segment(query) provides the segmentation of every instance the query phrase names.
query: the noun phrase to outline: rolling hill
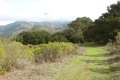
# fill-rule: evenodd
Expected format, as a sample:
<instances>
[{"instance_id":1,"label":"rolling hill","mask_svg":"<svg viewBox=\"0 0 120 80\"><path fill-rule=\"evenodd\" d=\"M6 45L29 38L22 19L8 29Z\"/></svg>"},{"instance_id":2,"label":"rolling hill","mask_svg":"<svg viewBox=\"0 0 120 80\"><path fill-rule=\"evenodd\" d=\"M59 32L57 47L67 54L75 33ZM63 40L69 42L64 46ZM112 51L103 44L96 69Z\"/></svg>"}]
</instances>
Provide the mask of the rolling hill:
<instances>
[{"instance_id":1,"label":"rolling hill","mask_svg":"<svg viewBox=\"0 0 120 80\"><path fill-rule=\"evenodd\" d=\"M62 22L58 21L50 22L31 22L21 21L17 21L13 23L11 23L9 24L4 26L0 26L0 36L3 37L10 37L15 35L23 31L34 29L35 30L46 30L52 32L65 29L67 26L68 22Z\"/></svg>"}]
</instances>

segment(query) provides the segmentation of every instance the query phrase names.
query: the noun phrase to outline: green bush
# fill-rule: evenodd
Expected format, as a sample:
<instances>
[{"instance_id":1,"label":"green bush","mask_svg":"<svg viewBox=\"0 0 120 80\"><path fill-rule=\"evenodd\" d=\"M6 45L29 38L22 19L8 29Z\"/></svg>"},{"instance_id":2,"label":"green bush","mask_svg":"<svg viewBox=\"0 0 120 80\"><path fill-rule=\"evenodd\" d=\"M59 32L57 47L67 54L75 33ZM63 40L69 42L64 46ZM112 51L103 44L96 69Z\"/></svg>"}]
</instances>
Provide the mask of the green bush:
<instances>
[{"instance_id":1,"label":"green bush","mask_svg":"<svg viewBox=\"0 0 120 80\"><path fill-rule=\"evenodd\" d=\"M13 68L20 68L26 66L24 65L28 63L25 63L31 61L32 63L33 60L33 54L31 50L31 49L28 48L28 47L16 42L13 42L9 41L11 42L3 41L5 42L1 42L0 47L0 52L3 52L1 53L0 54L0 73L4 73L3 72L11 70Z\"/></svg>"},{"instance_id":2,"label":"green bush","mask_svg":"<svg viewBox=\"0 0 120 80\"><path fill-rule=\"evenodd\" d=\"M38 62L43 62L41 61L49 62L53 62L59 59L63 56L69 55L72 54L77 54L77 51L79 47L76 45L71 43L63 42L51 42L47 44L42 44L37 47L37 49L36 47L34 51L35 55L35 61Z\"/></svg>"},{"instance_id":3,"label":"green bush","mask_svg":"<svg viewBox=\"0 0 120 80\"><path fill-rule=\"evenodd\" d=\"M36 45L42 43L48 43L50 35L47 31L41 30L39 31L29 31L23 32L21 33L16 36L16 41L20 42L24 44L31 44Z\"/></svg>"},{"instance_id":4,"label":"green bush","mask_svg":"<svg viewBox=\"0 0 120 80\"><path fill-rule=\"evenodd\" d=\"M68 42L68 40L65 35L61 32L55 32L57 33L52 34L50 38L50 41L53 42Z\"/></svg>"}]
</instances>

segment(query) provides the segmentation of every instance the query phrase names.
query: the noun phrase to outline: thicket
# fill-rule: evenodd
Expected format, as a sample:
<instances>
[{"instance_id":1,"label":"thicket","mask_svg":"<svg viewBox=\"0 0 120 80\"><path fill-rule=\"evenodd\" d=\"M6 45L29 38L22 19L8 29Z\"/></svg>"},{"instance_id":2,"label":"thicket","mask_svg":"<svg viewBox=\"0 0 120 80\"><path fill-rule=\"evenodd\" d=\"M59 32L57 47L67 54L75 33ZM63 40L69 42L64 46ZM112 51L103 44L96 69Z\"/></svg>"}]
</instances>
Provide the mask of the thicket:
<instances>
[{"instance_id":1,"label":"thicket","mask_svg":"<svg viewBox=\"0 0 120 80\"><path fill-rule=\"evenodd\" d=\"M48 32L44 30L39 30L41 31L25 31L21 33L16 36L16 41L21 42L24 44L33 44L34 45L42 43L48 43L50 35L50 33L48 33Z\"/></svg>"},{"instance_id":2,"label":"thicket","mask_svg":"<svg viewBox=\"0 0 120 80\"><path fill-rule=\"evenodd\" d=\"M50 36L50 37L49 41L52 42L69 42L69 41L66 36L65 36L63 32L57 32L53 34Z\"/></svg>"},{"instance_id":3,"label":"thicket","mask_svg":"<svg viewBox=\"0 0 120 80\"><path fill-rule=\"evenodd\" d=\"M111 43L113 42L109 42L108 46L107 47L107 48L109 52L107 55L109 58L107 59L107 63L108 63L110 67L109 70L111 75L111 79L114 80L119 80L120 78L120 33L118 33L118 36L116 38L116 42Z\"/></svg>"},{"instance_id":4,"label":"thicket","mask_svg":"<svg viewBox=\"0 0 120 80\"><path fill-rule=\"evenodd\" d=\"M95 21L93 26L89 27L87 31L86 30L85 35L88 41L91 41L102 44L105 44L109 42L109 40L112 40L113 42L116 41L117 32L119 32L120 30L120 3L118 0L117 4L113 4L111 5L107 8L107 12L103 14L97 19Z\"/></svg>"},{"instance_id":5,"label":"thicket","mask_svg":"<svg viewBox=\"0 0 120 80\"><path fill-rule=\"evenodd\" d=\"M2 74L6 72L7 71L9 71L13 68L23 68L26 64L31 63L34 61L33 54L31 50L32 49L30 49L26 46L22 45L22 44L17 42L13 42L5 40L6 41L0 41L0 74Z\"/></svg>"},{"instance_id":6,"label":"thicket","mask_svg":"<svg viewBox=\"0 0 120 80\"><path fill-rule=\"evenodd\" d=\"M35 59L35 61L39 63L40 62L45 62L43 61L48 62L56 62L54 61L58 60L64 56L67 56L71 54L77 54L79 49L79 46L71 43L63 42L52 42L51 44L51 42L47 44L41 44L34 49Z\"/></svg>"},{"instance_id":7,"label":"thicket","mask_svg":"<svg viewBox=\"0 0 120 80\"><path fill-rule=\"evenodd\" d=\"M27 46L22 44L18 42L13 41L3 40L4 41L0 41L0 74L2 74L15 68L20 69L22 69L32 63L49 62L54 62L58 60L59 60L65 56L68 56L72 54L78 54L79 46L76 44L71 43L67 42L53 42L37 45L35 46L31 45Z\"/></svg>"}]
</instances>

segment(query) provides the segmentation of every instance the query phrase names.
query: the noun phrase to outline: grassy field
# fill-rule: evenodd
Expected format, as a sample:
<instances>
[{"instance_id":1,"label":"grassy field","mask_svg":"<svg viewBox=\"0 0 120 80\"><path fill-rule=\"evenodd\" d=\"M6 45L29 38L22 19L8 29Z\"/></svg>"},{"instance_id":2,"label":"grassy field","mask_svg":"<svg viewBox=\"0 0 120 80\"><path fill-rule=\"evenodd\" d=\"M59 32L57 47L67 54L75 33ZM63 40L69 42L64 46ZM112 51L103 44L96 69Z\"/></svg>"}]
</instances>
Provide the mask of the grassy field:
<instances>
[{"instance_id":1,"label":"grassy field","mask_svg":"<svg viewBox=\"0 0 120 80\"><path fill-rule=\"evenodd\" d=\"M110 69L110 65L106 62L109 58L109 56L107 56L108 52L106 51L105 47L82 47L80 51L84 52L83 53L82 55L75 55L68 57L64 58L61 62L50 63L46 63L37 65L30 65L25 68L21 70L15 70L5 75L5 76L7 79L8 80L120 80L120 78L115 77L111 72Z\"/></svg>"},{"instance_id":2,"label":"grassy field","mask_svg":"<svg viewBox=\"0 0 120 80\"><path fill-rule=\"evenodd\" d=\"M102 47L85 47L86 50L82 56L78 56L73 59L71 59L73 60L69 62L69 64L64 67L60 73L59 72L56 80L114 80L112 79L111 78L111 77L109 73L109 67L110 69L109 65L105 64L105 61L109 58L105 56L107 53L107 51Z\"/></svg>"}]
</instances>

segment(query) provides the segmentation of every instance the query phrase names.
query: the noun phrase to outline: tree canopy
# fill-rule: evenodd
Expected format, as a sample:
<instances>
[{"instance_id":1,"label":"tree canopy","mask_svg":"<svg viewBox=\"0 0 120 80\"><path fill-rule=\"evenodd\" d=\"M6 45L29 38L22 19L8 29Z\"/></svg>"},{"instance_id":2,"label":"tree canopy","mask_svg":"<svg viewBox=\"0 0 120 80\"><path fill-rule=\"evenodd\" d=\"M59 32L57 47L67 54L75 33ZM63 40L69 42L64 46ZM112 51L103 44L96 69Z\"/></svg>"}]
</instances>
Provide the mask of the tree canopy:
<instances>
[{"instance_id":1,"label":"tree canopy","mask_svg":"<svg viewBox=\"0 0 120 80\"><path fill-rule=\"evenodd\" d=\"M120 2L116 3L118 4L113 4L108 7L107 10L108 12L105 13L96 20L95 19L94 26L90 27L89 29L88 27L87 33L86 31L87 36L89 39L90 40L100 43L106 43L110 40L116 41L115 40L115 38L117 34L118 31L119 33L120 27ZM90 38L91 35L92 38Z\"/></svg>"},{"instance_id":2,"label":"tree canopy","mask_svg":"<svg viewBox=\"0 0 120 80\"><path fill-rule=\"evenodd\" d=\"M87 30L88 28L93 22L90 18L84 17L80 18L77 18L77 19L73 21L68 25L70 27L68 29L64 31L67 38L72 42L77 43L81 43L82 42L83 44L84 40L84 37L83 32Z\"/></svg>"}]
</instances>

